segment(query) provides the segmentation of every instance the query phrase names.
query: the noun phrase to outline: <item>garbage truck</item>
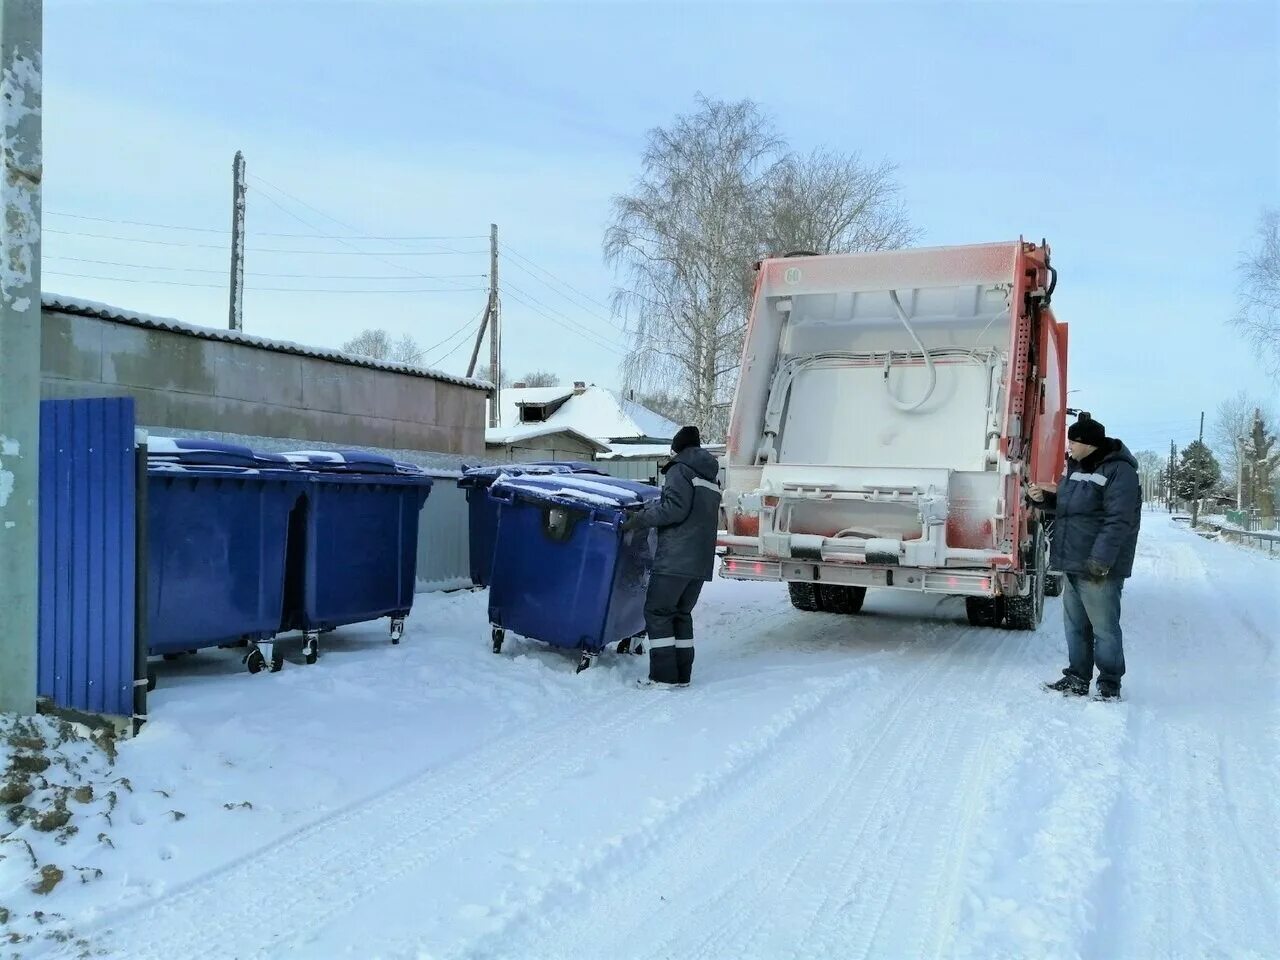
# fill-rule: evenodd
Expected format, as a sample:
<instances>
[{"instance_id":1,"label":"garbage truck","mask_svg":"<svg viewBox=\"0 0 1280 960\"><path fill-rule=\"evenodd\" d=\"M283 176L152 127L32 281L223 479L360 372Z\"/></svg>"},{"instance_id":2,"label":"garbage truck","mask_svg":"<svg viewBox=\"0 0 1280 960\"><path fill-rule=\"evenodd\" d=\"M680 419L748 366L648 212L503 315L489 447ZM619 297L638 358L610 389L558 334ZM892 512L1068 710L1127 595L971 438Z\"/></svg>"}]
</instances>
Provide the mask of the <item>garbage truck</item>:
<instances>
[{"instance_id":1,"label":"garbage truck","mask_svg":"<svg viewBox=\"0 0 1280 960\"><path fill-rule=\"evenodd\" d=\"M1031 482L1054 486L1062 473L1066 440L1067 324L1057 321L1050 307L1057 280L1048 245L1022 241L838 255L795 254L762 261L756 267L755 289L724 458L720 575L730 579L787 582L791 601L800 610L858 614L869 588L962 596L971 625L1031 630L1041 622L1045 596L1060 587L1047 569L1048 533L1024 491Z\"/></svg>"}]
</instances>

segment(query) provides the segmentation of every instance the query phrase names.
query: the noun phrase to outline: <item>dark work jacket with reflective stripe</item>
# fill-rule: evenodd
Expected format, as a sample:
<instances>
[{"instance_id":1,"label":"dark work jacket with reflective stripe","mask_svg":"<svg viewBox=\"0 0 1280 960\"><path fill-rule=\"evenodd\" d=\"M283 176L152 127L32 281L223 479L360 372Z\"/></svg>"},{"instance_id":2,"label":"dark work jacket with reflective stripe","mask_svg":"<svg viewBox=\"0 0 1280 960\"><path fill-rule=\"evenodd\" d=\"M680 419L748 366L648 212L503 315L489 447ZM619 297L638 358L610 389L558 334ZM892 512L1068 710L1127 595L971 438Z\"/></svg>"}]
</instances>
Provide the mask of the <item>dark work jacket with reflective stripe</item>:
<instances>
[{"instance_id":1,"label":"dark work jacket with reflective stripe","mask_svg":"<svg viewBox=\"0 0 1280 960\"><path fill-rule=\"evenodd\" d=\"M708 581L713 577L721 495L718 482L719 466L715 457L699 446L680 451L666 467L661 497L641 510L638 515L640 525L657 529L657 544L653 572Z\"/></svg>"},{"instance_id":2,"label":"dark work jacket with reflective stripe","mask_svg":"<svg viewBox=\"0 0 1280 960\"><path fill-rule=\"evenodd\" d=\"M1050 554L1050 568L1075 575L1088 573L1088 561L1092 559L1108 569L1113 576L1127 577L1131 576L1140 523L1142 500L1136 460L1121 441L1108 438L1098 450L1083 462L1068 459L1066 472L1055 494L1047 492L1041 506L1055 509Z\"/></svg>"}]
</instances>

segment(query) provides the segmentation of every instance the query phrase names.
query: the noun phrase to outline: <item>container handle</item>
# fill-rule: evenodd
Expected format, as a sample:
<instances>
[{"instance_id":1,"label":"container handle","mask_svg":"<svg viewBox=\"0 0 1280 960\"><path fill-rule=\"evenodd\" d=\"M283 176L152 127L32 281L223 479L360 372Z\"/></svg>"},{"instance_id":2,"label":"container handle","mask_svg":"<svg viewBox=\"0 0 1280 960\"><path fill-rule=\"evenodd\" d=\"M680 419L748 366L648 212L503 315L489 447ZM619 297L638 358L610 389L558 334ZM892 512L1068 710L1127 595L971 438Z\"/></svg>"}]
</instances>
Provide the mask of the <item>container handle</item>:
<instances>
[{"instance_id":1,"label":"container handle","mask_svg":"<svg viewBox=\"0 0 1280 960\"><path fill-rule=\"evenodd\" d=\"M488 492L490 498L505 503L513 503L516 498L516 491L505 488L497 488L490 486Z\"/></svg>"}]
</instances>

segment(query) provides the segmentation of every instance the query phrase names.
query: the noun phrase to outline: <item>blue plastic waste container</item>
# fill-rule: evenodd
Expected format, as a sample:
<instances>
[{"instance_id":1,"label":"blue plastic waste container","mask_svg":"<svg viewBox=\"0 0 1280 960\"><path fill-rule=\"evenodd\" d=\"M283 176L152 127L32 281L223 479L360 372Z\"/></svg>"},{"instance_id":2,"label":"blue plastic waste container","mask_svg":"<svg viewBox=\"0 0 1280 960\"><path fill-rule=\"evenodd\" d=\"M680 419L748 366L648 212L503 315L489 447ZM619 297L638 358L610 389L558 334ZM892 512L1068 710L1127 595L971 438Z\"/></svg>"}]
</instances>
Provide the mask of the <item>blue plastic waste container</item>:
<instances>
[{"instance_id":1,"label":"blue plastic waste container","mask_svg":"<svg viewBox=\"0 0 1280 960\"><path fill-rule=\"evenodd\" d=\"M499 476L519 476L576 473L602 475L601 471L589 463L570 461L540 461L528 463L495 465L466 469L457 485L467 491L469 535L470 573L473 584L478 587L487 587L490 581L498 519L498 506L488 495L489 488Z\"/></svg>"},{"instance_id":2,"label":"blue plastic waste container","mask_svg":"<svg viewBox=\"0 0 1280 960\"><path fill-rule=\"evenodd\" d=\"M391 617L391 641L398 644L414 600L419 515L433 484L420 468L361 451L344 450L291 453L284 456L306 477L306 489L290 524L289 555L284 626L304 631L304 655L309 664L317 658L319 633L339 626Z\"/></svg>"},{"instance_id":3,"label":"blue plastic waste container","mask_svg":"<svg viewBox=\"0 0 1280 960\"><path fill-rule=\"evenodd\" d=\"M494 653L500 652L507 631L581 653L578 670L585 669L607 644L631 640L644 632L643 606L652 559L653 537L645 533L622 533L621 526L627 510L661 494L652 486L611 477L565 474L499 477L488 491L499 508L489 607Z\"/></svg>"},{"instance_id":4,"label":"blue plastic waste container","mask_svg":"<svg viewBox=\"0 0 1280 960\"><path fill-rule=\"evenodd\" d=\"M246 447L209 441L150 438L147 497L147 632L149 653L170 654L249 640L253 656L245 658L253 672L267 665L267 658L257 649L257 642L271 639L280 628L284 598L286 541L290 514L303 492L304 481L283 459L258 456ZM272 667L277 670L283 661L273 652Z\"/></svg>"}]
</instances>

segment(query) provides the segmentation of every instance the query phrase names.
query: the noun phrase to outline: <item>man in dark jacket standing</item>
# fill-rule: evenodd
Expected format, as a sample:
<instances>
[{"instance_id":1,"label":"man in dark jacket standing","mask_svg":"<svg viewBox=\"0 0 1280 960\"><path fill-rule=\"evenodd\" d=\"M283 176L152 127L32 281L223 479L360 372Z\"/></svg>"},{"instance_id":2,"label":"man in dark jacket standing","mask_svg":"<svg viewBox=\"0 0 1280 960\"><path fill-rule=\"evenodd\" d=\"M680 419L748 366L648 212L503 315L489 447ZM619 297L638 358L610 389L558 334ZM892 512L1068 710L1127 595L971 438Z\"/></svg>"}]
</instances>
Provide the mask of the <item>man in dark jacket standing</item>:
<instances>
[{"instance_id":1,"label":"man in dark jacket standing","mask_svg":"<svg viewBox=\"0 0 1280 960\"><path fill-rule=\"evenodd\" d=\"M1069 456L1065 477L1054 493L1033 483L1028 490L1031 499L1054 514L1050 556L1051 567L1067 574L1063 600L1069 663L1061 679L1045 686L1064 695L1087 696L1096 664L1098 699L1118 699L1125 666L1120 622L1122 585L1132 572L1140 521L1142 499L1136 460L1120 441L1106 437L1104 425L1084 416L1069 427Z\"/></svg>"},{"instance_id":2,"label":"man in dark jacket standing","mask_svg":"<svg viewBox=\"0 0 1280 960\"><path fill-rule=\"evenodd\" d=\"M664 481L661 497L632 514L622 525L625 532L657 528L657 547L646 599L645 614L649 646L650 672L648 684L689 684L694 657L692 613L704 584L713 577L721 492L718 482L719 466L716 458L702 448L698 428L688 425L678 431L672 442L672 458L662 469Z\"/></svg>"}]
</instances>

